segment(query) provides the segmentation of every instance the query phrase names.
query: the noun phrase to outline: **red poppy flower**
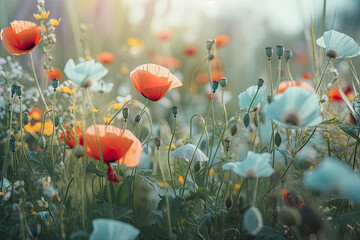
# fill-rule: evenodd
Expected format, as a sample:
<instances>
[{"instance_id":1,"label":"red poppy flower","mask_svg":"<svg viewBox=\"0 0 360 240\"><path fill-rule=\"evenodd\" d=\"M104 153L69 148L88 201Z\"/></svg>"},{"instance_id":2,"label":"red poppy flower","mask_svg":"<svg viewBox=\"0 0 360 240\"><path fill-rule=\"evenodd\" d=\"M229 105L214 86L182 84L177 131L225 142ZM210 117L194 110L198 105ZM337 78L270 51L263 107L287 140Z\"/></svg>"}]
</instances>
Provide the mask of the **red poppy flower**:
<instances>
[{"instance_id":1,"label":"red poppy flower","mask_svg":"<svg viewBox=\"0 0 360 240\"><path fill-rule=\"evenodd\" d=\"M145 64L137 67L130 73L130 77L133 84L136 89L145 97L153 101L157 101L161 99L165 95L168 90L179 87L183 85L179 79L171 73L167 68L154 64Z\"/></svg>"},{"instance_id":2,"label":"red poppy flower","mask_svg":"<svg viewBox=\"0 0 360 240\"><path fill-rule=\"evenodd\" d=\"M198 53L198 48L196 46L192 45L188 45L183 48L183 52L186 56L191 57L196 56Z\"/></svg>"},{"instance_id":3,"label":"red poppy flower","mask_svg":"<svg viewBox=\"0 0 360 240\"><path fill-rule=\"evenodd\" d=\"M215 37L215 41L216 45L218 48L227 46L229 42L229 36L225 34L220 34L222 35L219 35Z\"/></svg>"},{"instance_id":4,"label":"red poppy flower","mask_svg":"<svg viewBox=\"0 0 360 240\"><path fill-rule=\"evenodd\" d=\"M69 125L67 124L65 124L65 129L66 145L70 147L70 148L74 148L77 143L77 139L74 137L77 136L79 140L78 140L80 145L83 145L83 138L81 130L82 129L78 126L76 126L76 135L75 132L75 126L71 129ZM61 141L64 141L64 133L62 132L59 138L60 138Z\"/></svg>"},{"instance_id":5,"label":"red poppy flower","mask_svg":"<svg viewBox=\"0 0 360 240\"><path fill-rule=\"evenodd\" d=\"M296 208L301 209L305 207L305 203L297 196L295 192L290 189L286 188L287 189L282 189L282 192L283 198L285 202L288 206Z\"/></svg>"},{"instance_id":6,"label":"red poppy flower","mask_svg":"<svg viewBox=\"0 0 360 240\"><path fill-rule=\"evenodd\" d=\"M312 77L311 73L307 72L305 72L301 74L301 77L305 79L312 79Z\"/></svg>"},{"instance_id":7,"label":"red poppy flower","mask_svg":"<svg viewBox=\"0 0 360 240\"><path fill-rule=\"evenodd\" d=\"M53 79L55 78L60 80L61 79L63 75L61 70L57 68L51 68L53 69L49 70L48 77L49 79Z\"/></svg>"},{"instance_id":8,"label":"red poppy flower","mask_svg":"<svg viewBox=\"0 0 360 240\"><path fill-rule=\"evenodd\" d=\"M11 21L11 27L2 28L1 32L0 37L5 49L11 54L16 55L22 55L27 53L31 51L42 39L40 35L41 29L35 23L28 21Z\"/></svg>"},{"instance_id":9,"label":"red poppy flower","mask_svg":"<svg viewBox=\"0 0 360 240\"><path fill-rule=\"evenodd\" d=\"M281 81L279 85L279 89L278 93L282 93L283 92L289 87L294 86L298 86L303 87L312 91L315 91L313 87L308 83L303 81L294 81L292 84L292 81Z\"/></svg>"},{"instance_id":10,"label":"red poppy flower","mask_svg":"<svg viewBox=\"0 0 360 240\"><path fill-rule=\"evenodd\" d=\"M329 99L330 102L341 102L343 100L339 91L336 87L333 87L329 92L327 95ZM351 86L346 87L348 88L343 89L344 92L346 96L349 96L351 94L352 90Z\"/></svg>"},{"instance_id":11,"label":"red poppy flower","mask_svg":"<svg viewBox=\"0 0 360 240\"><path fill-rule=\"evenodd\" d=\"M107 126L103 124L97 124L89 127L85 130L86 154L90 157L100 160L100 155L97 141L95 131L95 126L98 135L102 153L103 161L107 164L108 168L107 175L107 179L112 182L120 182L116 175L111 166L110 163L117 162L124 164L130 167L135 167L140 163L142 151L142 147L141 143L137 137L130 131L126 129L121 129L114 126Z\"/></svg>"},{"instance_id":12,"label":"red poppy flower","mask_svg":"<svg viewBox=\"0 0 360 240\"><path fill-rule=\"evenodd\" d=\"M99 53L97 56L97 60L101 63L105 65L109 65L113 63L115 61L116 57L113 53L104 51L104 52Z\"/></svg>"}]
</instances>

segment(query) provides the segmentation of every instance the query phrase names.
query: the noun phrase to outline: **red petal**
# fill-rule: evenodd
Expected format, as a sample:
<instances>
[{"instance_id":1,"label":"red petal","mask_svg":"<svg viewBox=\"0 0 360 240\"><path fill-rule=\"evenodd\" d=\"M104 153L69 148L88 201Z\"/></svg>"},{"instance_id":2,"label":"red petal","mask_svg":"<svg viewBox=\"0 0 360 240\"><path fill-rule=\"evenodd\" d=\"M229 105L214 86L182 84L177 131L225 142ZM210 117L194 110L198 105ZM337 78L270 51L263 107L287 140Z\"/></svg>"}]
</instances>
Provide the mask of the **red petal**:
<instances>
[{"instance_id":1,"label":"red petal","mask_svg":"<svg viewBox=\"0 0 360 240\"><path fill-rule=\"evenodd\" d=\"M119 178L116 175L113 169L110 164L107 164L108 168L107 173L107 180L111 182L120 182Z\"/></svg>"}]
</instances>

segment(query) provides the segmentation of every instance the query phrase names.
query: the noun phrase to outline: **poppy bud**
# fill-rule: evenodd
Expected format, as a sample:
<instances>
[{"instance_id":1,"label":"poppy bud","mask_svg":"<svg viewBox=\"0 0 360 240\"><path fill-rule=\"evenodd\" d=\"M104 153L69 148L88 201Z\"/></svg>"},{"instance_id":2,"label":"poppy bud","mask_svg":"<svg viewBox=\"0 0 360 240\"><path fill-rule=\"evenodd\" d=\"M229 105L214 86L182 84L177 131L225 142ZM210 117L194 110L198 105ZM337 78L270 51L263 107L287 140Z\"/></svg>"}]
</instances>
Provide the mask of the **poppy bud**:
<instances>
[{"instance_id":1,"label":"poppy bud","mask_svg":"<svg viewBox=\"0 0 360 240\"><path fill-rule=\"evenodd\" d=\"M53 78L52 81L52 85L54 89L55 92L59 84L59 79L55 78Z\"/></svg>"},{"instance_id":2,"label":"poppy bud","mask_svg":"<svg viewBox=\"0 0 360 240\"><path fill-rule=\"evenodd\" d=\"M219 83L219 81L213 81L212 84L213 92L214 92L218 89Z\"/></svg>"},{"instance_id":3,"label":"poppy bud","mask_svg":"<svg viewBox=\"0 0 360 240\"><path fill-rule=\"evenodd\" d=\"M160 148L162 139L160 137L156 137L154 140L155 145L157 148L158 150Z\"/></svg>"},{"instance_id":4,"label":"poppy bud","mask_svg":"<svg viewBox=\"0 0 360 240\"><path fill-rule=\"evenodd\" d=\"M79 145L77 145L74 150L74 153L75 157L80 158L84 156L85 156L85 148L83 146Z\"/></svg>"},{"instance_id":5,"label":"poppy bud","mask_svg":"<svg viewBox=\"0 0 360 240\"><path fill-rule=\"evenodd\" d=\"M233 202L232 198L231 197L230 195L226 200L225 204L228 209L232 206Z\"/></svg>"},{"instance_id":6,"label":"poppy bud","mask_svg":"<svg viewBox=\"0 0 360 240\"><path fill-rule=\"evenodd\" d=\"M280 146L282 141L280 134L277 132L276 131L275 138L275 142L276 146Z\"/></svg>"},{"instance_id":7,"label":"poppy bud","mask_svg":"<svg viewBox=\"0 0 360 240\"><path fill-rule=\"evenodd\" d=\"M55 127L57 127L59 124L59 118L60 117L56 116L55 115L54 122Z\"/></svg>"},{"instance_id":8,"label":"poppy bud","mask_svg":"<svg viewBox=\"0 0 360 240\"><path fill-rule=\"evenodd\" d=\"M38 140L38 143L41 149L44 150L46 146L46 140L44 136L42 135L41 135Z\"/></svg>"},{"instance_id":9,"label":"poppy bud","mask_svg":"<svg viewBox=\"0 0 360 240\"><path fill-rule=\"evenodd\" d=\"M20 97L22 93L22 91L21 86L16 86L15 90L16 94Z\"/></svg>"},{"instance_id":10,"label":"poppy bud","mask_svg":"<svg viewBox=\"0 0 360 240\"><path fill-rule=\"evenodd\" d=\"M210 39L206 41L206 47L208 51L211 51L214 41L213 39Z\"/></svg>"},{"instance_id":11,"label":"poppy bud","mask_svg":"<svg viewBox=\"0 0 360 240\"><path fill-rule=\"evenodd\" d=\"M268 103L271 103L272 101L272 97L270 96L269 95L267 99Z\"/></svg>"},{"instance_id":12,"label":"poppy bud","mask_svg":"<svg viewBox=\"0 0 360 240\"><path fill-rule=\"evenodd\" d=\"M284 53L284 58L285 56L286 61L290 61L288 60L292 57L292 53L291 49L286 49Z\"/></svg>"},{"instance_id":13,"label":"poppy bud","mask_svg":"<svg viewBox=\"0 0 360 240\"><path fill-rule=\"evenodd\" d=\"M27 112L24 112L23 115L23 125L27 125L30 121L30 120L29 116Z\"/></svg>"},{"instance_id":14,"label":"poppy bud","mask_svg":"<svg viewBox=\"0 0 360 240\"><path fill-rule=\"evenodd\" d=\"M10 149L14 151L16 147L16 140L12 138L9 140L9 145Z\"/></svg>"},{"instance_id":15,"label":"poppy bud","mask_svg":"<svg viewBox=\"0 0 360 240\"><path fill-rule=\"evenodd\" d=\"M173 106L172 108L172 112L175 118L177 116L177 112L178 108L177 106Z\"/></svg>"},{"instance_id":16,"label":"poppy bud","mask_svg":"<svg viewBox=\"0 0 360 240\"><path fill-rule=\"evenodd\" d=\"M220 83L221 87L223 87L224 88L227 84L227 78L225 77L221 77Z\"/></svg>"},{"instance_id":17,"label":"poppy bud","mask_svg":"<svg viewBox=\"0 0 360 240\"><path fill-rule=\"evenodd\" d=\"M250 123L250 114L248 113L246 113L243 118L243 120L245 127L248 127Z\"/></svg>"},{"instance_id":18,"label":"poppy bud","mask_svg":"<svg viewBox=\"0 0 360 240\"><path fill-rule=\"evenodd\" d=\"M226 151L229 151L230 146L231 142L232 141L228 138L227 137L224 141L224 146Z\"/></svg>"},{"instance_id":19,"label":"poppy bud","mask_svg":"<svg viewBox=\"0 0 360 240\"><path fill-rule=\"evenodd\" d=\"M140 122L141 118L142 117L138 114L137 116L136 114L135 121L136 123Z\"/></svg>"},{"instance_id":20,"label":"poppy bud","mask_svg":"<svg viewBox=\"0 0 360 240\"><path fill-rule=\"evenodd\" d=\"M276 52L279 58L279 60L282 56L284 52L284 48L283 45L280 44L276 46Z\"/></svg>"},{"instance_id":21,"label":"poppy bud","mask_svg":"<svg viewBox=\"0 0 360 240\"><path fill-rule=\"evenodd\" d=\"M273 52L273 48L268 46L268 47L265 48L265 51L266 55L268 58L270 60L272 56Z\"/></svg>"},{"instance_id":22,"label":"poppy bud","mask_svg":"<svg viewBox=\"0 0 360 240\"><path fill-rule=\"evenodd\" d=\"M194 171L197 172L200 170L201 166L200 161L197 161L194 165Z\"/></svg>"},{"instance_id":23,"label":"poppy bud","mask_svg":"<svg viewBox=\"0 0 360 240\"><path fill-rule=\"evenodd\" d=\"M262 79L258 79L257 85L259 89L260 88L263 86L264 82L264 80Z\"/></svg>"},{"instance_id":24,"label":"poppy bud","mask_svg":"<svg viewBox=\"0 0 360 240\"><path fill-rule=\"evenodd\" d=\"M126 121L128 117L129 113L129 109L127 108L123 108L122 113L123 113L123 117L125 120Z\"/></svg>"},{"instance_id":25,"label":"poppy bud","mask_svg":"<svg viewBox=\"0 0 360 240\"><path fill-rule=\"evenodd\" d=\"M16 91L17 85L15 84L13 84L11 88L11 96L13 97Z\"/></svg>"},{"instance_id":26,"label":"poppy bud","mask_svg":"<svg viewBox=\"0 0 360 240\"><path fill-rule=\"evenodd\" d=\"M235 125L234 124L231 128L231 135L234 136L236 134L237 130L237 126Z\"/></svg>"},{"instance_id":27,"label":"poppy bud","mask_svg":"<svg viewBox=\"0 0 360 240\"><path fill-rule=\"evenodd\" d=\"M208 60L210 61L214 59L214 54L210 53L208 56Z\"/></svg>"}]
</instances>

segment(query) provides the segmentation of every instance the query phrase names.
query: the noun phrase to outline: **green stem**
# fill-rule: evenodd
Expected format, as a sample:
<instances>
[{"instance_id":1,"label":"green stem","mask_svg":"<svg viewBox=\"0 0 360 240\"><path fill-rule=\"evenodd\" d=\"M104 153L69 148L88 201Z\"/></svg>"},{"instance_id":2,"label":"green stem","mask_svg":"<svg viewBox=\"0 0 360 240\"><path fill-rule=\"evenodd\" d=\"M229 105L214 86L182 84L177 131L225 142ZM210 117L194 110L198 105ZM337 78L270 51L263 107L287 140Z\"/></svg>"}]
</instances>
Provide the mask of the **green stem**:
<instances>
[{"instance_id":1,"label":"green stem","mask_svg":"<svg viewBox=\"0 0 360 240\"><path fill-rule=\"evenodd\" d=\"M253 98L252 99L252 100L248 108L247 113L249 113L251 109L253 103L260 89L260 87L258 87L256 92Z\"/></svg>"},{"instance_id":2,"label":"green stem","mask_svg":"<svg viewBox=\"0 0 360 240\"><path fill-rule=\"evenodd\" d=\"M288 73L292 84L293 87L294 85L294 80L291 73L288 59L286 62L287 68Z\"/></svg>"},{"instance_id":3,"label":"green stem","mask_svg":"<svg viewBox=\"0 0 360 240\"><path fill-rule=\"evenodd\" d=\"M53 143L55 128L55 114L56 98L56 89L54 89L52 109L52 131L50 143L51 155L52 162L53 168L53 173L55 169L55 161L53 151Z\"/></svg>"},{"instance_id":4,"label":"green stem","mask_svg":"<svg viewBox=\"0 0 360 240\"><path fill-rule=\"evenodd\" d=\"M34 77L40 97L47 111L49 110L48 106L47 106L46 102L42 93L42 91L39 84L35 69L33 59L31 51L30 53L29 51L30 59L31 64Z\"/></svg>"},{"instance_id":5,"label":"green stem","mask_svg":"<svg viewBox=\"0 0 360 240\"><path fill-rule=\"evenodd\" d=\"M160 161L160 153L159 148L157 148L156 153L157 164L158 164L161 174L164 183L165 197L166 203L166 207L168 222L168 227L169 231L170 239L173 239L172 227L171 223L171 219L170 206L169 202L168 193L166 185L166 182L164 174L162 167L162 165Z\"/></svg>"},{"instance_id":6,"label":"green stem","mask_svg":"<svg viewBox=\"0 0 360 240\"><path fill-rule=\"evenodd\" d=\"M271 92L271 96L272 98L274 93L273 88L272 73L272 69L271 58L268 59L268 64L270 79L270 86Z\"/></svg>"},{"instance_id":7,"label":"green stem","mask_svg":"<svg viewBox=\"0 0 360 240\"><path fill-rule=\"evenodd\" d=\"M172 187L174 191L175 197L176 197L175 185L172 174L170 159L171 148L172 144L176 131L176 116L174 116L173 131L171 139L169 144L168 153L168 164L169 172L172 184Z\"/></svg>"},{"instance_id":8,"label":"green stem","mask_svg":"<svg viewBox=\"0 0 360 240\"><path fill-rule=\"evenodd\" d=\"M139 115L140 116L140 120L139 121L135 123L134 131L134 135L136 136L137 130L142 117L149 102L149 98L148 100L147 98L143 108L142 109Z\"/></svg>"},{"instance_id":9,"label":"green stem","mask_svg":"<svg viewBox=\"0 0 360 240\"><path fill-rule=\"evenodd\" d=\"M281 59L282 61L281 57L279 57L278 62L278 76L276 88L276 92L278 93L278 89L281 79Z\"/></svg>"},{"instance_id":10,"label":"green stem","mask_svg":"<svg viewBox=\"0 0 360 240\"><path fill-rule=\"evenodd\" d=\"M215 215L217 211L218 198L220 194L221 189L223 184L225 175L225 171L223 171L223 173L221 181L220 186L217 192L215 204ZM227 162L228 156L228 151L226 151L225 156L225 162Z\"/></svg>"},{"instance_id":11,"label":"green stem","mask_svg":"<svg viewBox=\"0 0 360 240\"><path fill-rule=\"evenodd\" d=\"M329 63L330 63L330 57L327 57L325 67L322 74L319 82L315 90L316 94L317 93L323 81L327 71Z\"/></svg>"},{"instance_id":12,"label":"green stem","mask_svg":"<svg viewBox=\"0 0 360 240\"><path fill-rule=\"evenodd\" d=\"M256 178L256 180L253 196L253 200L252 205L255 206L256 206L257 191L259 178Z\"/></svg>"}]
</instances>

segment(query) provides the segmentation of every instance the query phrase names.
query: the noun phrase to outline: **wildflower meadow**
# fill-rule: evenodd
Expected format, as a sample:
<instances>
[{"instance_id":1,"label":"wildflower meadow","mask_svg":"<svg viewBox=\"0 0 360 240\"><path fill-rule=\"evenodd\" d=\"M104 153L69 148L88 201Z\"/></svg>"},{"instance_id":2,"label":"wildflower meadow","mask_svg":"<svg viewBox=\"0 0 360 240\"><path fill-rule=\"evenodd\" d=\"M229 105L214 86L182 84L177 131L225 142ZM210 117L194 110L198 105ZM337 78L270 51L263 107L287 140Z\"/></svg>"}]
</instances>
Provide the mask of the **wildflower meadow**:
<instances>
[{"instance_id":1,"label":"wildflower meadow","mask_svg":"<svg viewBox=\"0 0 360 240\"><path fill-rule=\"evenodd\" d=\"M0 239L90 239L94 240L177 239L216 239L293 240L360 239L360 124L360 82L359 77L360 5L357 0L286 1L180 0L0 0L0 154ZM285 16L278 21L276 16Z\"/></svg>"}]
</instances>

